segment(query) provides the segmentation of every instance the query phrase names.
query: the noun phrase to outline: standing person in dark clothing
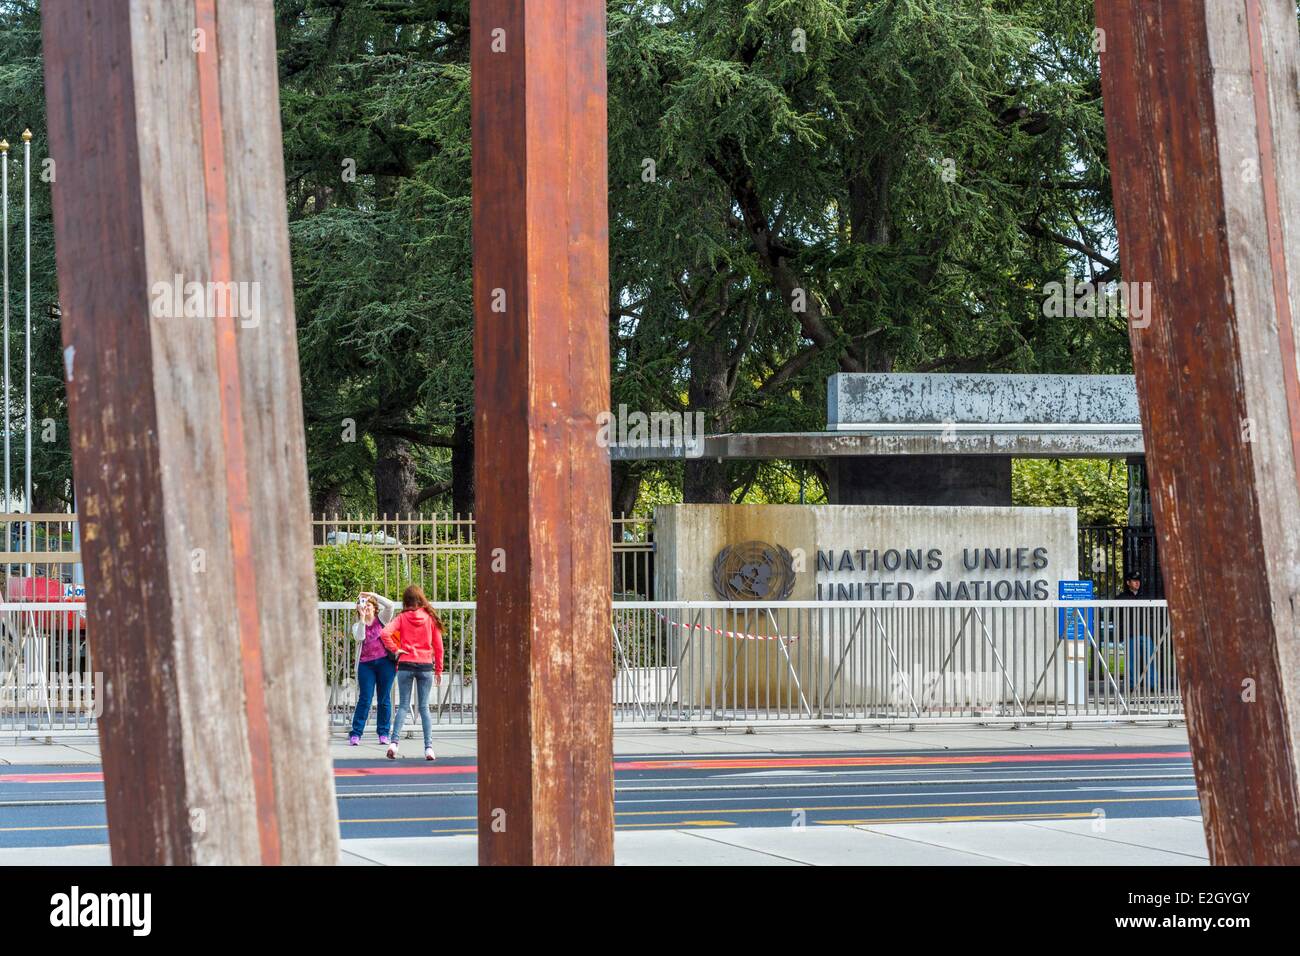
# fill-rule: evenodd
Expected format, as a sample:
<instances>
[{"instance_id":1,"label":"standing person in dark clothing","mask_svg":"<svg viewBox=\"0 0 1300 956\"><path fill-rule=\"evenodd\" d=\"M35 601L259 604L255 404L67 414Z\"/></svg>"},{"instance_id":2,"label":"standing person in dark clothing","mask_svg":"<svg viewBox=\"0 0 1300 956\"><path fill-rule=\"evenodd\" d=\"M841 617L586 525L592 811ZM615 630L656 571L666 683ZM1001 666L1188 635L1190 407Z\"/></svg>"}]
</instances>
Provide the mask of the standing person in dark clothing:
<instances>
[{"instance_id":1,"label":"standing person in dark clothing","mask_svg":"<svg viewBox=\"0 0 1300 956\"><path fill-rule=\"evenodd\" d=\"M1124 586L1114 596L1114 600L1145 600L1149 597L1144 589L1140 573L1136 570L1129 570L1124 577Z\"/></svg>"},{"instance_id":2,"label":"standing person in dark clothing","mask_svg":"<svg viewBox=\"0 0 1300 956\"><path fill-rule=\"evenodd\" d=\"M1145 670L1145 683L1149 688L1154 686L1156 676L1151 660L1154 654L1153 641L1146 632L1147 615L1141 607L1117 612L1117 636L1123 643L1125 650L1125 683L1131 689L1136 685ZM1144 588L1140 572L1135 569L1125 572L1123 588L1114 595L1114 600L1149 600L1148 595Z\"/></svg>"}]
</instances>

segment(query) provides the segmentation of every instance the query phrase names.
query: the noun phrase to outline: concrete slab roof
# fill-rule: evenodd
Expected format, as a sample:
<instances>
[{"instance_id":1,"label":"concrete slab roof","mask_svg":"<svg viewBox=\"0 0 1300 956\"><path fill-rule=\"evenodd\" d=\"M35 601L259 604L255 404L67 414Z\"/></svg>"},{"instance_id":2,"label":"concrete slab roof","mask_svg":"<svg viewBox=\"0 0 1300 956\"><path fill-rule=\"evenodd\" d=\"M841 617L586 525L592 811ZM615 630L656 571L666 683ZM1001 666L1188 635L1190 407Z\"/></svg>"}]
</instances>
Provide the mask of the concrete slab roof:
<instances>
[{"instance_id":1,"label":"concrete slab roof","mask_svg":"<svg viewBox=\"0 0 1300 956\"><path fill-rule=\"evenodd\" d=\"M993 455L1023 458L1120 458L1144 454L1134 376L1126 375L912 374L834 374L828 381L828 431L807 433L731 433L711 435L688 442L651 441L610 447L612 461L688 459L692 458L790 460L886 455Z\"/></svg>"},{"instance_id":2,"label":"concrete slab roof","mask_svg":"<svg viewBox=\"0 0 1300 956\"><path fill-rule=\"evenodd\" d=\"M816 459L850 456L901 455L997 455L1021 458L1119 458L1144 454L1141 430L1138 425L1063 428L1059 427L952 425L927 429L923 427L882 427L810 433L732 433L709 435L691 444L644 444L637 446L611 446L610 453L613 461L660 460L696 458L789 460Z\"/></svg>"}]
</instances>

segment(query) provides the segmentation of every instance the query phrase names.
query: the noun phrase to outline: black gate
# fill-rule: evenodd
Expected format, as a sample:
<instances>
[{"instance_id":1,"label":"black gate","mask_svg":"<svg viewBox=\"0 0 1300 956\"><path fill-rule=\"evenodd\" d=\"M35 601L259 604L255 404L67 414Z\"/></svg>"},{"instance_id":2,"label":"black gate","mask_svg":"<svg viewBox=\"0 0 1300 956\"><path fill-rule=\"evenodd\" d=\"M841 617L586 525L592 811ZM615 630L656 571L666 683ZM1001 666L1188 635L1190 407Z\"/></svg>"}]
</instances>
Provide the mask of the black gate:
<instances>
[{"instance_id":1,"label":"black gate","mask_svg":"<svg viewBox=\"0 0 1300 956\"><path fill-rule=\"evenodd\" d=\"M1164 589L1158 557L1158 546L1154 528L1150 526L1140 527L1117 525L1113 526L1083 526L1078 529L1079 567L1081 576L1093 580L1097 599L1113 598L1122 588L1125 574L1134 570L1140 574L1143 585L1143 596L1152 599L1164 599Z\"/></svg>"}]
</instances>

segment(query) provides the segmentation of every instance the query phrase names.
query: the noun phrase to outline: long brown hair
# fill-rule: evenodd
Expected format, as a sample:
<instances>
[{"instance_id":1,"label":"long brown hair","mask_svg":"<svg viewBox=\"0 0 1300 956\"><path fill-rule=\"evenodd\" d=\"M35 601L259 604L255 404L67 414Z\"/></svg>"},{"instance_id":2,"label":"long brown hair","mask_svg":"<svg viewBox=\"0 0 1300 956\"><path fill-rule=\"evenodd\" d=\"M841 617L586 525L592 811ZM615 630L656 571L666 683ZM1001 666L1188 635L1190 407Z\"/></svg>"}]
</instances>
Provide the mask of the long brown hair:
<instances>
[{"instance_id":1,"label":"long brown hair","mask_svg":"<svg viewBox=\"0 0 1300 956\"><path fill-rule=\"evenodd\" d=\"M443 626L442 622L427 598L422 588L415 583L407 586L403 593L403 606L404 610L422 609L430 616L436 626L441 630Z\"/></svg>"}]
</instances>

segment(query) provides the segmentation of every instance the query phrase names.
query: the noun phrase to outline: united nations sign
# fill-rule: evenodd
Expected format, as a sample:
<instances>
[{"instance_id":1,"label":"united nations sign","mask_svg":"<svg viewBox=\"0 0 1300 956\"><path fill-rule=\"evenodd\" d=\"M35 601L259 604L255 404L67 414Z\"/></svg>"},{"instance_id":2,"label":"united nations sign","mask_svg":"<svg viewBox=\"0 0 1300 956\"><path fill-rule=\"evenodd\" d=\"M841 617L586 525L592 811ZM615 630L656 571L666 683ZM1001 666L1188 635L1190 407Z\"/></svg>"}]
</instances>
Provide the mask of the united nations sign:
<instances>
[{"instance_id":1,"label":"united nations sign","mask_svg":"<svg viewBox=\"0 0 1300 956\"><path fill-rule=\"evenodd\" d=\"M713 566L713 584L716 595L725 600L762 601L782 601L789 598L796 582L791 553L783 547L759 541L748 541L740 544L725 547L717 553Z\"/></svg>"}]
</instances>

